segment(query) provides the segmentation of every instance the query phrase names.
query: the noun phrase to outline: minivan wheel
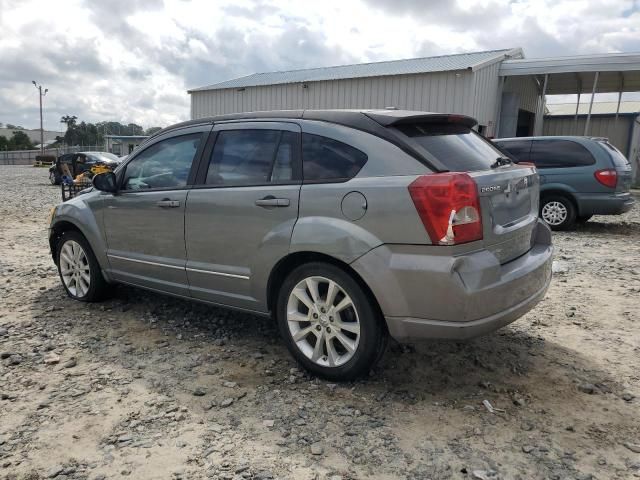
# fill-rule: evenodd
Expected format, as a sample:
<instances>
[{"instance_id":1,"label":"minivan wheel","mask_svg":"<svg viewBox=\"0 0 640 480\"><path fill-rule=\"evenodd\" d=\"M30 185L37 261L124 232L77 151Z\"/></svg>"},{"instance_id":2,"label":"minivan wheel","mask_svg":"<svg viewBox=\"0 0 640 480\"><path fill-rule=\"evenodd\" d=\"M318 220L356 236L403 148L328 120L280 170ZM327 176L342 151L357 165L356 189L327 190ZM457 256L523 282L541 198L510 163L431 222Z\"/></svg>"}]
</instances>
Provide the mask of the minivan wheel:
<instances>
[{"instance_id":1,"label":"minivan wheel","mask_svg":"<svg viewBox=\"0 0 640 480\"><path fill-rule=\"evenodd\" d=\"M290 352L306 369L317 375L332 380L350 380L368 373L380 357L384 349L386 336L379 313L362 287L348 274L336 266L320 262L304 264L293 270L285 280L279 292L276 315L281 333Z\"/></svg>"},{"instance_id":2,"label":"minivan wheel","mask_svg":"<svg viewBox=\"0 0 640 480\"><path fill-rule=\"evenodd\" d=\"M576 218L576 210L571 201L564 197L560 196L548 196L542 199L540 210L540 216L549 226L553 230L565 230L573 226Z\"/></svg>"},{"instance_id":3,"label":"minivan wheel","mask_svg":"<svg viewBox=\"0 0 640 480\"><path fill-rule=\"evenodd\" d=\"M110 290L109 285L102 275L100 267L87 241L81 233L74 231L65 231L57 243L56 261L60 278L67 294L73 299L86 302L92 302L100 300L106 297Z\"/></svg>"},{"instance_id":4,"label":"minivan wheel","mask_svg":"<svg viewBox=\"0 0 640 480\"><path fill-rule=\"evenodd\" d=\"M54 172L50 171L52 172L49 172L49 179L51 184L54 185L58 185L59 183Z\"/></svg>"}]
</instances>

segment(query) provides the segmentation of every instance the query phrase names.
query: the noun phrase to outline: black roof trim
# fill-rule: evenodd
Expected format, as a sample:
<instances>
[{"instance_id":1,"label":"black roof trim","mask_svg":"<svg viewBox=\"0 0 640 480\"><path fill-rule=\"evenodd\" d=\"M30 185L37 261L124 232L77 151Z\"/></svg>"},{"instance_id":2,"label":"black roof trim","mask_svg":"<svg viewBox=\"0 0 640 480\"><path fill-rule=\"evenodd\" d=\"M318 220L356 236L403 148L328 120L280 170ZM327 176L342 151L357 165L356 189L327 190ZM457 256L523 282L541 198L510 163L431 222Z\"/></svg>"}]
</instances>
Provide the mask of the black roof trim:
<instances>
[{"instance_id":1,"label":"black roof trim","mask_svg":"<svg viewBox=\"0 0 640 480\"><path fill-rule=\"evenodd\" d=\"M161 135L176 129L199 125L213 124L221 122L240 120L267 120L300 119L320 121L342 125L375 135L392 143L436 172L448 171L449 170L436 159L426 159L424 155L408 144L403 135L390 127L406 124L416 123L449 122L461 123L471 128L478 123L470 116L405 110L352 110L337 109L333 110L282 110L236 113L202 118L179 123L166 128L154 134L151 138Z\"/></svg>"}]
</instances>

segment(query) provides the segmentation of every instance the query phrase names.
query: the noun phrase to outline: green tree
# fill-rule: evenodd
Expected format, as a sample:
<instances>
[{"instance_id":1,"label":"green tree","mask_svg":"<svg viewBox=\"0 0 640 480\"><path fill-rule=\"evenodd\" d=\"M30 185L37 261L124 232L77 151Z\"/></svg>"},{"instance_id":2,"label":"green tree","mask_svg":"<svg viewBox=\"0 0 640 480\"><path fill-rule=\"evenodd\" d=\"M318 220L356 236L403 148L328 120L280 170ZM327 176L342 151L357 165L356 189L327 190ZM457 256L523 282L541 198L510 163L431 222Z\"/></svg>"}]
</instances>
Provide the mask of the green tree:
<instances>
[{"instance_id":1,"label":"green tree","mask_svg":"<svg viewBox=\"0 0 640 480\"><path fill-rule=\"evenodd\" d=\"M145 131L145 135L151 136L161 130L162 130L162 127L150 127Z\"/></svg>"},{"instance_id":2,"label":"green tree","mask_svg":"<svg viewBox=\"0 0 640 480\"><path fill-rule=\"evenodd\" d=\"M0 150L8 150L9 140L4 136L0 136Z\"/></svg>"},{"instance_id":3,"label":"green tree","mask_svg":"<svg viewBox=\"0 0 640 480\"><path fill-rule=\"evenodd\" d=\"M34 146L27 134L22 131L13 131L13 136L9 139L8 144L8 150L29 150L34 148Z\"/></svg>"}]
</instances>

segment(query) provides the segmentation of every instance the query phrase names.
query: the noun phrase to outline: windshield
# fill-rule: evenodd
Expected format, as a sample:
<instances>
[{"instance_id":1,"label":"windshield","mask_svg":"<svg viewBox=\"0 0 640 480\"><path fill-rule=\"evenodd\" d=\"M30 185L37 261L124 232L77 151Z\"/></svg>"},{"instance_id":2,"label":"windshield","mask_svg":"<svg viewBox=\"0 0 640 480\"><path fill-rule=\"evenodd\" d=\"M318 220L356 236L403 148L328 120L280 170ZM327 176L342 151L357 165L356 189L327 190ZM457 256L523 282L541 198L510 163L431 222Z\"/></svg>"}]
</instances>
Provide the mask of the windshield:
<instances>
[{"instance_id":1,"label":"windshield","mask_svg":"<svg viewBox=\"0 0 640 480\"><path fill-rule=\"evenodd\" d=\"M101 152L97 153L91 153L86 156L88 156L92 159L99 162L108 162L106 163L115 162L120 162L121 160L115 155L111 153L107 152Z\"/></svg>"},{"instance_id":2,"label":"windshield","mask_svg":"<svg viewBox=\"0 0 640 480\"><path fill-rule=\"evenodd\" d=\"M451 171L463 171L488 170L498 157L505 157L503 153L483 137L465 125L446 123L425 123L423 124L401 125L396 128L409 137Z\"/></svg>"}]
</instances>

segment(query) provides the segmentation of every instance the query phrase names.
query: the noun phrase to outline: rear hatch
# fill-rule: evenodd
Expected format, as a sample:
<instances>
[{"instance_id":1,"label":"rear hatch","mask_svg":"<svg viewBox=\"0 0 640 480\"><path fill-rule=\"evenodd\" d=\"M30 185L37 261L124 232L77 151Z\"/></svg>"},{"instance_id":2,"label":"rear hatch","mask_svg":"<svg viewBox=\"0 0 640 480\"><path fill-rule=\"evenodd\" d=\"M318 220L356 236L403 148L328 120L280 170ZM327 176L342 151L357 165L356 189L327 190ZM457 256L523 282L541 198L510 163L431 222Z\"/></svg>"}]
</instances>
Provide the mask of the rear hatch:
<instances>
[{"instance_id":1,"label":"rear hatch","mask_svg":"<svg viewBox=\"0 0 640 480\"><path fill-rule=\"evenodd\" d=\"M466 172L476 182L480 203L480 212L482 220L482 241L484 248L494 253L501 263L505 263L526 253L531 249L538 216L539 194L539 180L534 166L513 163L491 143L472 129L475 122L470 117L435 115L408 123L398 122L392 127L405 138L408 145L423 156L431 168L439 172ZM475 241L469 248L477 248Z\"/></svg>"},{"instance_id":2,"label":"rear hatch","mask_svg":"<svg viewBox=\"0 0 640 480\"><path fill-rule=\"evenodd\" d=\"M624 155L614 146L607 140L603 139L596 141L608 154L612 162L617 174L616 193L625 193L630 191L632 180L632 168L630 163Z\"/></svg>"}]
</instances>

